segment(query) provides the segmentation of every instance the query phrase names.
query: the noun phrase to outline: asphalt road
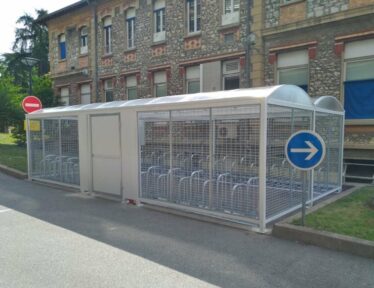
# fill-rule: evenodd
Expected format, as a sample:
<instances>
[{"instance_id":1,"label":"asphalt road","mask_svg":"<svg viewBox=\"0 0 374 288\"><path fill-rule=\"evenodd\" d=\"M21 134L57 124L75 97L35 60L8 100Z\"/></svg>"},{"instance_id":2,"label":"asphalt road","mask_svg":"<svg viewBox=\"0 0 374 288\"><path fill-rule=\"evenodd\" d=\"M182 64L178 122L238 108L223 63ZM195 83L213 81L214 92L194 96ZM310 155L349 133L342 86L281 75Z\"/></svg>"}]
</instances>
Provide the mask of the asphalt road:
<instances>
[{"instance_id":1,"label":"asphalt road","mask_svg":"<svg viewBox=\"0 0 374 288\"><path fill-rule=\"evenodd\" d=\"M119 203L93 198L77 193L64 191L25 181L19 180L0 174L0 288L25 287L80 287L215 287L285 287L289 288L326 287L374 287L374 261L367 259L305 245L198 221L141 208L124 206Z\"/></svg>"}]
</instances>

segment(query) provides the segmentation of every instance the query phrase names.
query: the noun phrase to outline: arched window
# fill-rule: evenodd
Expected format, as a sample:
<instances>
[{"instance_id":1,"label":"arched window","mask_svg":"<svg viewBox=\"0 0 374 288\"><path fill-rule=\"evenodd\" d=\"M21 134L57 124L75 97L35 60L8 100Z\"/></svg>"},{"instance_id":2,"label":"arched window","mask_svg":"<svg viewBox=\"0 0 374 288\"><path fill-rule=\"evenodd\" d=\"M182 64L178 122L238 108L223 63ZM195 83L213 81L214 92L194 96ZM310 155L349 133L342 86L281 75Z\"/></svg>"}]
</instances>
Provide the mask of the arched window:
<instances>
[{"instance_id":1,"label":"arched window","mask_svg":"<svg viewBox=\"0 0 374 288\"><path fill-rule=\"evenodd\" d=\"M65 60L66 58L66 49L65 34L60 34L58 38L59 52L59 56L60 60Z\"/></svg>"},{"instance_id":2,"label":"arched window","mask_svg":"<svg viewBox=\"0 0 374 288\"><path fill-rule=\"evenodd\" d=\"M85 26L80 29L80 54L84 54L88 53L88 28Z\"/></svg>"},{"instance_id":3,"label":"arched window","mask_svg":"<svg viewBox=\"0 0 374 288\"><path fill-rule=\"evenodd\" d=\"M112 21L111 17L107 16L109 17L104 18L103 23L104 21L104 54L111 54L112 52Z\"/></svg>"},{"instance_id":4,"label":"arched window","mask_svg":"<svg viewBox=\"0 0 374 288\"><path fill-rule=\"evenodd\" d=\"M135 8L129 8L126 12L126 17L127 35L127 48L130 49L134 48L135 46L135 27L136 13Z\"/></svg>"}]
</instances>

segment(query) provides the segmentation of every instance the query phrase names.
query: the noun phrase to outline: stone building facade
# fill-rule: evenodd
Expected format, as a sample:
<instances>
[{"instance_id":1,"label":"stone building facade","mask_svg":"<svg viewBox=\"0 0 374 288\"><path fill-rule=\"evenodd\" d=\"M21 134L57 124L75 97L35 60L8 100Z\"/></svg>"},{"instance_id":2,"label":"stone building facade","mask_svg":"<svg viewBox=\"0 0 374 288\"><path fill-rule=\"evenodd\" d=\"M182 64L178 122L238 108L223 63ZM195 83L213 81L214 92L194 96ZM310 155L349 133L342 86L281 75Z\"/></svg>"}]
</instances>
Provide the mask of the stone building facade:
<instances>
[{"instance_id":1,"label":"stone building facade","mask_svg":"<svg viewBox=\"0 0 374 288\"><path fill-rule=\"evenodd\" d=\"M247 36L253 19L247 13L254 8L250 0L211 0L207 1L195 0L100 0L98 1L81 1L46 16L43 21L47 24L49 32L51 73L54 83L56 95L60 95L65 104L75 104L107 101L180 94L199 91L210 91L246 87L250 86L252 81L259 86L263 82L262 55L252 50ZM257 63L254 67L248 62L251 54ZM262 7L257 3L255 9L258 18ZM82 42L86 42L87 48L82 49ZM89 99L81 97L85 96L90 93Z\"/></svg>"},{"instance_id":2,"label":"stone building facade","mask_svg":"<svg viewBox=\"0 0 374 288\"><path fill-rule=\"evenodd\" d=\"M266 85L289 83L298 85L307 90L311 96L332 95L336 97L345 105L346 113L345 146L345 159L351 159L374 160L374 0L347 0L337 1L303 0L265 0L264 5L265 12L264 27L262 32L264 47L265 61L264 76ZM355 99L358 90L366 94L365 99L359 100ZM349 89L350 85L355 85L356 92L352 94Z\"/></svg>"},{"instance_id":3,"label":"stone building facade","mask_svg":"<svg viewBox=\"0 0 374 288\"><path fill-rule=\"evenodd\" d=\"M48 15L44 20L49 30L51 74L54 81L55 93L67 104L75 104L160 96L287 83L298 85L308 91L311 96L332 95L336 97L350 109L354 106L367 108L365 116L347 114L345 136L345 159L374 159L374 105L367 101L354 103L345 93L349 80L374 80L370 67L374 60L374 0L334 0L330 1L314 0L267 0L261 1L237 0L91 0L78 2ZM357 69L362 69L367 72L360 76ZM109 28L110 30L110 48L107 42ZM192 10L197 16L197 9L199 17L191 17ZM82 49L82 42L86 42L86 48ZM67 54L61 60L61 52ZM367 63L366 67L360 67L361 63ZM374 99L373 95L369 95L368 99Z\"/></svg>"}]
</instances>

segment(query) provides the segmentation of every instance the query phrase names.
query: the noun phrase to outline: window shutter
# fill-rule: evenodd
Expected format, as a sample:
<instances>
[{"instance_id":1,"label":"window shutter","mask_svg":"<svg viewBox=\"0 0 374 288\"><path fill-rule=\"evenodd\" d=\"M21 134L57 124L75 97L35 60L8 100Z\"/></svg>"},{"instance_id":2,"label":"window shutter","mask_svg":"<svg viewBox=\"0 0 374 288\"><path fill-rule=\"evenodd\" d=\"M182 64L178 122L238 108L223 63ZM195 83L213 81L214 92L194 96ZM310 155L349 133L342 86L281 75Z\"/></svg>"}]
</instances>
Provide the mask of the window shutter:
<instances>
[{"instance_id":1,"label":"window shutter","mask_svg":"<svg viewBox=\"0 0 374 288\"><path fill-rule=\"evenodd\" d=\"M308 52L308 50L298 50L300 51L295 51L283 53L279 53L277 59L278 60L277 64L278 68L290 67L292 66L307 65L309 61Z\"/></svg>"},{"instance_id":2,"label":"window shutter","mask_svg":"<svg viewBox=\"0 0 374 288\"><path fill-rule=\"evenodd\" d=\"M230 74L239 73L240 71L240 67L238 59L233 61L225 61L223 64L223 74Z\"/></svg>"},{"instance_id":3,"label":"window shutter","mask_svg":"<svg viewBox=\"0 0 374 288\"><path fill-rule=\"evenodd\" d=\"M345 44L345 50L344 55L345 59L349 59L361 57L372 56L374 55L374 39L366 39L368 40L356 41L348 43Z\"/></svg>"},{"instance_id":4,"label":"window shutter","mask_svg":"<svg viewBox=\"0 0 374 288\"><path fill-rule=\"evenodd\" d=\"M199 66L195 66L187 67L186 72L186 79L199 79L200 77L200 66L198 65Z\"/></svg>"}]
</instances>

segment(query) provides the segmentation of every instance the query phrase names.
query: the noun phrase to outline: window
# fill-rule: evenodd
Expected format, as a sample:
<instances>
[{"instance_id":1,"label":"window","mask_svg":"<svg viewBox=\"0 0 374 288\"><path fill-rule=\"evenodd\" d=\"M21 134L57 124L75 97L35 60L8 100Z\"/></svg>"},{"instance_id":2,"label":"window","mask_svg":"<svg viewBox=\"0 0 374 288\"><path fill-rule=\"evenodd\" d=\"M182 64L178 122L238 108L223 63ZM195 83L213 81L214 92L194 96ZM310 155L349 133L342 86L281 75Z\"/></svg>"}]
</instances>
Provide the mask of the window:
<instances>
[{"instance_id":1,"label":"window","mask_svg":"<svg viewBox=\"0 0 374 288\"><path fill-rule=\"evenodd\" d=\"M222 65L223 83L223 90L231 90L240 88L240 69L239 60L231 60L229 61L224 61Z\"/></svg>"},{"instance_id":2,"label":"window","mask_svg":"<svg viewBox=\"0 0 374 288\"><path fill-rule=\"evenodd\" d=\"M309 79L308 67L309 59L307 50L298 50L300 51L295 51L283 53L278 54L277 61L277 80L278 84L291 84L296 85L308 92L308 77Z\"/></svg>"},{"instance_id":3,"label":"window","mask_svg":"<svg viewBox=\"0 0 374 288\"><path fill-rule=\"evenodd\" d=\"M296 2L300 2L303 0L281 0L281 5L284 5Z\"/></svg>"},{"instance_id":4,"label":"window","mask_svg":"<svg viewBox=\"0 0 374 288\"><path fill-rule=\"evenodd\" d=\"M114 100L113 93L113 81L112 79L108 79L104 81L104 88L105 98L105 102L110 102Z\"/></svg>"},{"instance_id":5,"label":"window","mask_svg":"<svg viewBox=\"0 0 374 288\"><path fill-rule=\"evenodd\" d=\"M162 41L165 40L165 0L156 0L154 3L154 36L153 38L154 42Z\"/></svg>"},{"instance_id":6,"label":"window","mask_svg":"<svg viewBox=\"0 0 374 288\"><path fill-rule=\"evenodd\" d=\"M228 14L233 13L237 11L239 11L240 0L224 0L224 14Z\"/></svg>"},{"instance_id":7,"label":"window","mask_svg":"<svg viewBox=\"0 0 374 288\"><path fill-rule=\"evenodd\" d=\"M153 75L154 85L154 95L155 97L159 97L166 96L167 94L166 71L160 71L159 72L155 72Z\"/></svg>"},{"instance_id":8,"label":"window","mask_svg":"<svg viewBox=\"0 0 374 288\"><path fill-rule=\"evenodd\" d=\"M227 43L233 43L235 40L234 33L227 33L225 34L224 35L224 42Z\"/></svg>"},{"instance_id":9,"label":"window","mask_svg":"<svg viewBox=\"0 0 374 288\"><path fill-rule=\"evenodd\" d=\"M187 67L186 72L186 93L191 94L200 92L200 65L196 66Z\"/></svg>"},{"instance_id":10,"label":"window","mask_svg":"<svg viewBox=\"0 0 374 288\"><path fill-rule=\"evenodd\" d=\"M346 119L374 119L374 43L374 39L366 39L368 40L357 41L346 43L344 53L345 74L344 91L344 106L346 113Z\"/></svg>"},{"instance_id":11,"label":"window","mask_svg":"<svg viewBox=\"0 0 374 288\"><path fill-rule=\"evenodd\" d=\"M111 17L107 17L105 18L104 19L104 54L111 54L112 52L112 21Z\"/></svg>"},{"instance_id":12,"label":"window","mask_svg":"<svg viewBox=\"0 0 374 288\"><path fill-rule=\"evenodd\" d=\"M188 33L195 33L200 31L201 15L201 1L199 0L187 0L187 19Z\"/></svg>"},{"instance_id":13,"label":"window","mask_svg":"<svg viewBox=\"0 0 374 288\"><path fill-rule=\"evenodd\" d=\"M135 46L135 8L131 8L127 10L126 15L127 34L127 48L130 49L134 48Z\"/></svg>"},{"instance_id":14,"label":"window","mask_svg":"<svg viewBox=\"0 0 374 288\"><path fill-rule=\"evenodd\" d=\"M68 106L69 104L69 87L64 87L60 89L60 93L61 103L62 106Z\"/></svg>"},{"instance_id":15,"label":"window","mask_svg":"<svg viewBox=\"0 0 374 288\"><path fill-rule=\"evenodd\" d=\"M137 80L135 74L134 76L130 76L126 77L126 93L128 100L132 100L137 99Z\"/></svg>"},{"instance_id":16,"label":"window","mask_svg":"<svg viewBox=\"0 0 374 288\"><path fill-rule=\"evenodd\" d=\"M59 52L60 60L65 60L66 58L66 49L65 34L61 34L58 38L59 46Z\"/></svg>"},{"instance_id":17,"label":"window","mask_svg":"<svg viewBox=\"0 0 374 288\"><path fill-rule=\"evenodd\" d=\"M227 25L232 24L239 23L239 16L240 0L223 0L223 10L222 21L222 25Z\"/></svg>"},{"instance_id":18,"label":"window","mask_svg":"<svg viewBox=\"0 0 374 288\"><path fill-rule=\"evenodd\" d=\"M81 100L81 104L90 104L91 100L91 91L90 84L82 84L80 88Z\"/></svg>"},{"instance_id":19,"label":"window","mask_svg":"<svg viewBox=\"0 0 374 288\"><path fill-rule=\"evenodd\" d=\"M86 27L82 27L80 31L80 54L87 54L88 52L88 28Z\"/></svg>"}]
</instances>

